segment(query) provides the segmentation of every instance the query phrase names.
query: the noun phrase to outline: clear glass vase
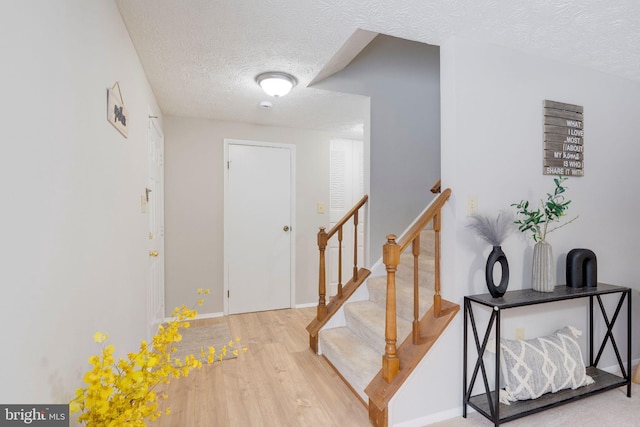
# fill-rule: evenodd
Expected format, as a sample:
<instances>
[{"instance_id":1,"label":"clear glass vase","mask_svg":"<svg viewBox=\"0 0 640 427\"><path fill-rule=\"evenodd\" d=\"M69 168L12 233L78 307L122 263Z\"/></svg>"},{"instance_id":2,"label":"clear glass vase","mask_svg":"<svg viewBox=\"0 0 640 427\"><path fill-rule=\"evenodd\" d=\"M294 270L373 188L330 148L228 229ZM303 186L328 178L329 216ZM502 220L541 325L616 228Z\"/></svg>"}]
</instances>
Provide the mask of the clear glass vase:
<instances>
[{"instance_id":1,"label":"clear glass vase","mask_svg":"<svg viewBox=\"0 0 640 427\"><path fill-rule=\"evenodd\" d=\"M552 246L544 240L537 242L534 246L533 254L532 277L532 281L531 286L534 291L545 292L553 292L555 285L554 264Z\"/></svg>"}]
</instances>

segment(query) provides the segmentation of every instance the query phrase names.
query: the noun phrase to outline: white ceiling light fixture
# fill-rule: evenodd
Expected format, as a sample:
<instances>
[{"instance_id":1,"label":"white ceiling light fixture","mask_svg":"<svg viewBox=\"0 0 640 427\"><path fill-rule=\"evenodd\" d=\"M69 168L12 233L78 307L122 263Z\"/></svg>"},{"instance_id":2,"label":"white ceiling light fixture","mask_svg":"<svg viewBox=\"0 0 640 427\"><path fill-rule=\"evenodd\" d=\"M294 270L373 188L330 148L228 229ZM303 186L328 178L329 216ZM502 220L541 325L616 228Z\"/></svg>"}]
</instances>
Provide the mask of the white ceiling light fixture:
<instances>
[{"instance_id":1,"label":"white ceiling light fixture","mask_svg":"<svg viewBox=\"0 0 640 427\"><path fill-rule=\"evenodd\" d=\"M296 78L289 74L282 72L267 72L259 74L256 78L256 81L269 96L280 97L288 94L297 83Z\"/></svg>"}]
</instances>

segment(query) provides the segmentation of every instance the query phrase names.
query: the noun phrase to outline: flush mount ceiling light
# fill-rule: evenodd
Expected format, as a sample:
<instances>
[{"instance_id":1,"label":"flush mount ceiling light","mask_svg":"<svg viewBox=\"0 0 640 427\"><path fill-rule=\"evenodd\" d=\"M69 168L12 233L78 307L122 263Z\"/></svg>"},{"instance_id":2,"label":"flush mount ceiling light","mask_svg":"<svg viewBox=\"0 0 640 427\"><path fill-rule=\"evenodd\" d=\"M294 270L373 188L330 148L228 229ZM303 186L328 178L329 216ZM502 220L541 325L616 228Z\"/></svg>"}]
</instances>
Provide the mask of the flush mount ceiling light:
<instances>
[{"instance_id":1,"label":"flush mount ceiling light","mask_svg":"<svg viewBox=\"0 0 640 427\"><path fill-rule=\"evenodd\" d=\"M289 74L282 72L267 72L260 74L256 77L256 81L269 96L280 97L288 94L293 87L297 84L296 78Z\"/></svg>"}]
</instances>

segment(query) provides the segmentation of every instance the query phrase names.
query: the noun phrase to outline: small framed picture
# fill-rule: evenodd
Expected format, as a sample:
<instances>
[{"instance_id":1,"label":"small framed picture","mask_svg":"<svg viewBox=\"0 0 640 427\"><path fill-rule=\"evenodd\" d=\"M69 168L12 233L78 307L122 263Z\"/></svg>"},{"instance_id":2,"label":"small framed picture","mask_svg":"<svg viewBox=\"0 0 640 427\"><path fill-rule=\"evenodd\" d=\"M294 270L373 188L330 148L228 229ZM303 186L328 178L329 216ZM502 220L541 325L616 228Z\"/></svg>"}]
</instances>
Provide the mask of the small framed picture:
<instances>
[{"instance_id":1,"label":"small framed picture","mask_svg":"<svg viewBox=\"0 0 640 427\"><path fill-rule=\"evenodd\" d=\"M124 105L119 84L117 81L112 88L108 89L107 116L108 121L126 138L128 137L128 132L129 116L128 111Z\"/></svg>"}]
</instances>

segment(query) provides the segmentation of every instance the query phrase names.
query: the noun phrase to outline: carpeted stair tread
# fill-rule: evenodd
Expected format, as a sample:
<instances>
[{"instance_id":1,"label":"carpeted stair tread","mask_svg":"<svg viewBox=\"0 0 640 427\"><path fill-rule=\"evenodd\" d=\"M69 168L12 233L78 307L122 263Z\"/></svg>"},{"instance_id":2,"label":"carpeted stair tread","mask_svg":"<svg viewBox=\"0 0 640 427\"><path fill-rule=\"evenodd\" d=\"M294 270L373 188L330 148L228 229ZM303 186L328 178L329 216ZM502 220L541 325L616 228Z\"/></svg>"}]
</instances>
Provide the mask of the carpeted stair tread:
<instances>
[{"instance_id":1,"label":"carpeted stair tread","mask_svg":"<svg viewBox=\"0 0 640 427\"><path fill-rule=\"evenodd\" d=\"M435 238L436 232L430 229L426 229L421 232L420 237L420 253L424 255L430 256L434 256L435 252ZM411 254L412 250L412 243L410 243L405 251L405 253Z\"/></svg>"},{"instance_id":2,"label":"carpeted stair tread","mask_svg":"<svg viewBox=\"0 0 640 427\"><path fill-rule=\"evenodd\" d=\"M435 231L428 229L424 229L421 233L420 245L421 253L430 256L434 256L435 252Z\"/></svg>"},{"instance_id":3,"label":"carpeted stair tread","mask_svg":"<svg viewBox=\"0 0 640 427\"><path fill-rule=\"evenodd\" d=\"M387 277L385 276L369 278L366 283L369 293L369 301L349 302L344 305L344 311L346 326L320 330L318 335L320 351L366 403L369 397L363 392L380 370L385 347L385 320ZM413 267L414 259L410 245L400 257L400 264L396 273L397 342L399 346L411 332L411 324L413 320L413 310L414 288ZM420 245L420 255L418 259L419 281L419 319L427 312L433 303L435 276L435 263L434 256L435 232L431 229L426 229L421 232Z\"/></svg>"},{"instance_id":4,"label":"carpeted stair tread","mask_svg":"<svg viewBox=\"0 0 640 427\"><path fill-rule=\"evenodd\" d=\"M422 285L429 285L433 286L434 275L435 271L435 259L431 256L421 255L418 259L419 280ZM414 257L410 252L401 254L400 259L400 264L397 269L396 274L396 280L404 280L413 282L414 268L413 270Z\"/></svg>"},{"instance_id":5,"label":"carpeted stair tread","mask_svg":"<svg viewBox=\"0 0 640 427\"><path fill-rule=\"evenodd\" d=\"M380 354L384 353L385 345L385 309L379 305L371 301L362 301L360 302L350 303L345 306L345 315L348 328L371 346L380 352ZM397 342L401 343L411 331L411 322L399 317L397 318Z\"/></svg>"},{"instance_id":6,"label":"carpeted stair tread","mask_svg":"<svg viewBox=\"0 0 640 427\"><path fill-rule=\"evenodd\" d=\"M382 361L382 353L375 350L355 334L346 327L339 327L330 329L322 330L319 334L319 343L322 353L340 373L343 377L360 396L364 402L368 402L368 398L364 392L365 388L380 370Z\"/></svg>"},{"instance_id":7,"label":"carpeted stair tread","mask_svg":"<svg viewBox=\"0 0 640 427\"><path fill-rule=\"evenodd\" d=\"M396 281L396 309L399 317L409 321L413 321L413 282L409 283L402 281ZM366 283L369 293L369 300L374 302L384 309L386 302L386 298L387 280L386 276L369 278ZM419 286L419 302L420 318L424 315L432 305L433 301L434 290L431 287Z\"/></svg>"}]
</instances>

